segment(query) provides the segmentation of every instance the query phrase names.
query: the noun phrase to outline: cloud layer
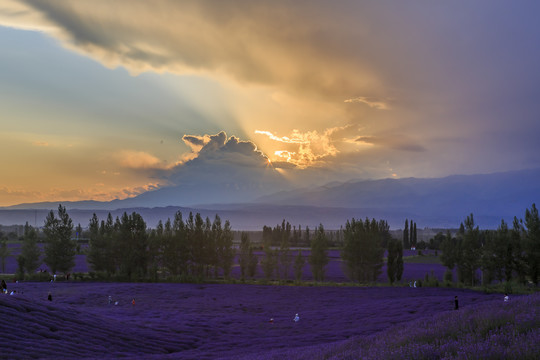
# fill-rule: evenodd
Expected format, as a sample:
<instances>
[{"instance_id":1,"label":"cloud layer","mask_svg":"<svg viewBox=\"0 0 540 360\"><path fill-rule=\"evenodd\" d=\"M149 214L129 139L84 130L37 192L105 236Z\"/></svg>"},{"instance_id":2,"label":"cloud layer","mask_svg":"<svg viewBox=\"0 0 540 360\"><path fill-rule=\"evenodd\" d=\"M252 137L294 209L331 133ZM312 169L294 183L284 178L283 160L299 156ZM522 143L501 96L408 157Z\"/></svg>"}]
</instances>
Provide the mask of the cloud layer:
<instances>
[{"instance_id":1,"label":"cloud layer","mask_svg":"<svg viewBox=\"0 0 540 360\"><path fill-rule=\"evenodd\" d=\"M0 25L39 32L55 40L46 44L76 54L60 66L53 61L41 67L29 41L27 57L17 40L5 43L5 78L12 81L0 85L0 106L10 109L13 119L0 121L3 128L18 123L40 135L24 142L34 149L23 158L18 150L0 160L7 165L28 163L38 148L41 153L28 168L70 168L74 164L85 164L86 172L119 174L94 180L114 192L119 189L196 183L216 186L220 179L231 188L273 189L286 179L298 186L311 182L399 176L433 177L459 173L492 172L539 166L537 135L540 131L538 95L540 51L539 3L518 4L483 0L472 2L323 1L291 2L235 0L231 2L155 0L38 1L4 0L0 6ZM60 151L53 140L76 138L74 151ZM96 122L102 124L92 139L83 129ZM86 74L92 63L98 69L72 83L73 72ZM180 145L174 141L184 133ZM22 178L10 180L15 185Z\"/></svg>"}]
</instances>

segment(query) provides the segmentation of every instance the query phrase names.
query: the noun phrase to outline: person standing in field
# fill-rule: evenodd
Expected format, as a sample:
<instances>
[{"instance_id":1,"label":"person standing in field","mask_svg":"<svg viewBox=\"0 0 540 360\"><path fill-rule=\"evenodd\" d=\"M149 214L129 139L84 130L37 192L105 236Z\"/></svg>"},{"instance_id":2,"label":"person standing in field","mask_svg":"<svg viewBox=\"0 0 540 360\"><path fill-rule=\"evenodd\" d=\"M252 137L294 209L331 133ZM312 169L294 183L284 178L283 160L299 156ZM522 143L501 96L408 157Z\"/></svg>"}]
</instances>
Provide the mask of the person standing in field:
<instances>
[{"instance_id":1,"label":"person standing in field","mask_svg":"<svg viewBox=\"0 0 540 360\"><path fill-rule=\"evenodd\" d=\"M504 302L508 302L509 301L509 297L507 293L505 293L504 300Z\"/></svg>"},{"instance_id":2,"label":"person standing in field","mask_svg":"<svg viewBox=\"0 0 540 360\"><path fill-rule=\"evenodd\" d=\"M47 300L48 298L48 301L52 301L52 295L50 291L48 294Z\"/></svg>"},{"instance_id":3,"label":"person standing in field","mask_svg":"<svg viewBox=\"0 0 540 360\"><path fill-rule=\"evenodd\" d=\"M454 300L455 308L453 309L457 310L459 309L458 298L458 296L456 295Z\"/></svg>"},{"instance_id":4,"label":"person standing in field","mask_svg":"<svg viewBox=\"0 0 540 360\"><path fill-rule=\"evenodd\" d=\"M1 284L2 292L7 293L7 284L4 279L2 279Z\"/></svg>"}]
</instances>

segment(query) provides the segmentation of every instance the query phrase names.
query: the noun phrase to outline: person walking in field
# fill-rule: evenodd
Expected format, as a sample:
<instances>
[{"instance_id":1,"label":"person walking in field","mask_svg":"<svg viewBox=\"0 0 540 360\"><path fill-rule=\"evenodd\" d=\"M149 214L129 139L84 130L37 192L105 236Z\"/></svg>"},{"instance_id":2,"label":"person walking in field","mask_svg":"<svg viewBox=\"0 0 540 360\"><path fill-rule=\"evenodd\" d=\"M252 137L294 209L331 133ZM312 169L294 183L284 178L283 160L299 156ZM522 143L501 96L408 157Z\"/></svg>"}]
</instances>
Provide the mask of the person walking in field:
<instances>
[{"instance_id":1,"label":"person walking in field","mask_svg":"<svg viewBox=\"0 0 540 360\"><path fill-rule=\"evenodd\" d=\"M48 301L52 301L52 295L50 291L48 294L47 300L48 298Z\"/></svg>"},{"instance_id":2,"label":"person walking in field","mask_svg":"<svg viewBox=\"0 0 540 360\"><path fill-rule=\"evenodd\" d=\"M459 309L458 296L455 296L454 302L455 306L455 308L453 309L457 310Z\"/></svg>"},{"instance_id":3,"label":"person walking in field","mask_svg":"<svg viewBox=\"0 0 540 360\"><path fill-rule=\"evenodd\" d=\"M4 279L2 279L1 284L2 291L3 293L7 293L7 284Z\"/></svg>"},{"instance_id":4,"label":"person walking in field","mask_svg":"<svg viewBox=\"0 0 540 360\"><path fill-rule=\"evenodd\" d=\"M507 293L505 293L504 300L504 302L508 302L509 301L509 297Z\"/></svg>"},{"instance_id":5,"label":"person walking in field","mask_svg":"<svg viewBox=\"0 0 540 360\"><path fill-rule=\"evenodd\" d=\"M298 313L297 313L294 318L294 320L293 318L294 322L298 322L300 319Z\"/></svg>"}]
</instances>

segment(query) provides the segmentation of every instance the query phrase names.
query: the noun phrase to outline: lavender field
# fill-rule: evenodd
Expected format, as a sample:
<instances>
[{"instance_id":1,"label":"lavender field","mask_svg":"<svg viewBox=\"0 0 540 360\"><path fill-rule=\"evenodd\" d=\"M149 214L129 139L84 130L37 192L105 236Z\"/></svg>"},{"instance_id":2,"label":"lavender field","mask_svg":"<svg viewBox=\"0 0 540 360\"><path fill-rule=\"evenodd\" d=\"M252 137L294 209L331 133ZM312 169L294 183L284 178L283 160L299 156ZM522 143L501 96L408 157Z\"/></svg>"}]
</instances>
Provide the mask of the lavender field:
<instances>
[{"instance_id":1,"label":"lavender field","mask_svg":"<svg viewBox=\"0 0 540 360\"><path fill-rule=\"evenodd\" d=\"M501 313L503 331L510 331L514 326L513 322L535 322L535 332L526 336L538 336L538 321L539 297L523 297L525 304L534 315L532 319L506 315L504 306L521 305L522 298L513 297L511 304L503 304L501 294L484 294L462 289L390 287L373 288L363 287L324 287L199 284L182 284L100 283L65 281L56 283L38 282L8 283L8 290L16 290L15 295L0 295L0 330L3 335L0 354L1 359L75 359L86 358L173 359L326 358L326 353L337 358L359 358L357 350L364 356L399 348L409 343L409 335L421 338L431 337L435 342L448 325L458 334L462 325L474 329L477 325L467 320L482 311ZM453 298L459 296L460 311L453 311ZM292 319L297 312L301 320L295 323ZM119 305L108 303L108 295ZM50 291L54 301L46 301ZM513 333L515 342L519 340L519 334ZM411 354L418 350L408 349Z\"/></svg>"}]
</instances>

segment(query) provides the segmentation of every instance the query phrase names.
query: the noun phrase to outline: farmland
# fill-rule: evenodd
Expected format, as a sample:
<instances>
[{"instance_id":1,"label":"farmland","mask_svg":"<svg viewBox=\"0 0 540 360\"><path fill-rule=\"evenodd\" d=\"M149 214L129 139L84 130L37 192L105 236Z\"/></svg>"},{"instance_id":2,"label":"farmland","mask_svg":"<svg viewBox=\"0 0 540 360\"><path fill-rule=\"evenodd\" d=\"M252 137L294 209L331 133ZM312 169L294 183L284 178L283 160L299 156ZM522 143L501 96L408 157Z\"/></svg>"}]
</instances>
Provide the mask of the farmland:
<instances>
[{"instance_id":1,"label":"farmland","mask_svg":"<svg viewBox=\"0 0 540 360\"><path fill-rule=\"evenodd\" d=\"M166 358L199 359L232 358L326 345L336 344L355 337L367 337L398 325L443 314L453 314L453 296L459 296L460 311L502 302L501 294L485 294L463 289L391 287L340 287L272 286L233 284L182 284L65 282L30 282L8 283L8 289L18 291L15 295L0 295L1 330L4 335L0 357L5 359L58 358L59 354L66 358ZM297 324L292 320L297 312L301 319ZM50 302L46 300L49 291L54 299ZM108 295L119 305L108 303Z\"/></svg>"}]
</instances>

